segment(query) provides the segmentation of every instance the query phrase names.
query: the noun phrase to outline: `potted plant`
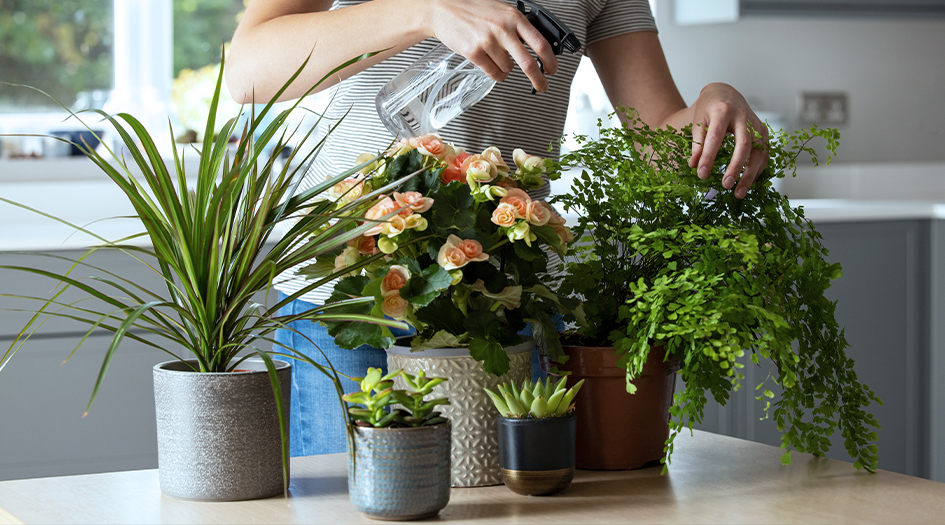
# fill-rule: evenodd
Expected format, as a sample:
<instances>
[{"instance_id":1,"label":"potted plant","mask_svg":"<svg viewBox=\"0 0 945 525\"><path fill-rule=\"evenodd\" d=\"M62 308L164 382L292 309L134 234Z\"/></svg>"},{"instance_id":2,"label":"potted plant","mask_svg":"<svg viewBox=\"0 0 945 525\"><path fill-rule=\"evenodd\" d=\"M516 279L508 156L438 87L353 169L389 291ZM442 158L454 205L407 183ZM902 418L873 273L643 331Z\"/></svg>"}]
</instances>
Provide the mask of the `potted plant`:
<instances>
[{"instance_id":1,"label":"potted plant","mask_svg":"<svg viewBox=\"0 0 945 525\"><path fill-rule=\"evenodd\" d=\"M354 404L348 408L350 437L348 454L349 494L355 508L370 518L384 520L415 520L436 516L449 501L450 491L451 424L435 409L450 402L445 397L426 399L446 379L429 377L421 369L415 376L399 369L386 375L378 368L369 368L365 377L351 378L359 383L360 390L343 396L344 401ZM394 389L394 377L403 379L408 389Z\"/></svg>"},{"instance_id":2,"label":"potted plant","mask_svg":"<svg viewBox=\"0 0 945 525\"><path fill-rule=\"evenodd\" d=\"M834 304L824 296L832 280L841 276L840 264L827 262L820 236L810 221L771 185L772 179L794 174L798 154L805 152L817 163L817 153L807 144L813 137L825 138L829 154L835 154L839 134L835 130L813 129L773 137L767 145L770 161L746 198L739 200L719 182L734 148L733 138L727 138L716 159L713 175L703 181L686 162L693 146L690 130L651 129L628 112L629 125L600 130L599 140L578 137L582 148L563 157L564 167L583 167L569 194L556 197L565 209L580 214L576 235L585 240L558 293L583 296L586 324L564 335L569 361L560 367L569 371L611 365L610 375L626 377L624 386L617 377L608 382L635 395L595 392L605 382L589 376L578 400L583 409L578 416L578 467L583 458L609 459L594 453L636 448L634 428L612 426L625 419L634 427L650 426L651 440L635 460L669 460L675 434L701 420L708 394L723 405L732 391L742 386L744 361L770 360L778 371L756 387L768 413L782 431L783 462L789 462L791 449L822 456L830 445L829 436L839 429L856 468L875 469L877 420L865 409L879 398L857 380L852 361L843 351L848 345L834 317ZM669 374L676 370L686 386L674 396ZM647 389L657 406L633 408ZM591 442L593 427L613 443ZM634 416L632 410L646 410L651 419ZM554 367L553 359L545 359L546 370ZM755 148L764 143L756 132ZM593 469L615 467L585 464ZM659 451L653 443L664 442Z\"/></svg>"},{"instance_id":3,"label":"potted plant","mask_svg":"<svg viewBox=\"0 0 945 525\"><path fill-rule=\"evenodd\" d=\"M68 273L54 273L35 266L3 266L5 270L28 272L49 278L56 286L51 297L30 297L42 304L0 359L2 370L49 316L70 319L89 327L79 346L96 330L108 330L113 336L87 406L91 407L120 343L128 339L165 351L174 360L154 366L161 490L168 495L187 499L226 500L259 498L285 492L289 479L287 422L290 358L308 361L337 382L332 371L287 348L268 347L274 331L298 319L346 319L393 325L401 323L342 311L349 300L296 316L278 316L278 309L296 297L328 281L316 282L271 308L259 303L259 293L268 293L274 275L344 244L370 227L346 224L345 212L364 213L376 195L351 200L341 207L319 195L351 174L345 172L312 189L295 194L300 178L319 148L303 155L297 146L288 162L280 165L275 157L292 137L283 127L298 103L276 115L266 127L260 123L273 111L274 101L299 74L301 67L274 99L240 125L237 117L227 122L214 140L215 122L223 75L218 76L195 176L186 172L176 149L170 172L150 135L132 115L99 113L121 138L122 150L119 154L105 146L109 160L86 144L75 144L125 193L145 231L138 235L113 242L79 226L69 225L102 241L74 262ZM164 280L158 289L149 288L120 275L108 274L86 262L87 256L99 250L117 250L151 267ZM69 287L96 301L65 301L60 297ZM228 140L242 126L241 137L231 159L228 154ZM85 279L75 275L89 268L101 275ZM147 239L149 247L142 247L136 238ZM287 225L280 237L275 229Z\"/></svg>"},{"instance_id":4,"label":"potted plant","mask_svg":"<svg viewBox=\"0 0 945 525\"><path fill-rule=\"evenodd\" d=\"M513 383L500 384L495 392L485 389L499 413L497 417L500 465L505 485L518 494L539 496L556 494L566 489L572 481L575 465L575 448L576 420L573 401L585 380L578 381L572 388L566 389L566 376L554 383L550 377L536 383L525 380L520 387Z\"/></svg>"},{"instance_id":5,"label":"potted plant","mask_svg":"<svg viewBox=\"0 0 945 525\"><path fill-rule=\"evenodd\" d=\"M346 248L327 253L303 272L316 279L343 266L374 258L374 262L338 281L328 302L366 300L341 311L404 321L416 330L416 335L396 343L386 326L326 320L329 333L340 347L353 349L363 344L388 349L388 368L415 372L422 369L451 381L437 388L452 401L445 410L457 430L453 448L453 486L480 486L500 483L494 419L485 417L490 402L481 388L530 378L532 342L519 335L530 322L537 343L552 355L558 355L557 333L551 320L554 311L578 305L576 300L561 300L547 287L548 257L545 247L562 254L570 234L562 219L542 202L532 200L524 190L541 187L549 162L515 149L514 172L494 147L473 156L433 135L399 141L359 175L341 183L331 190L338 194L401 183L399 190L377 199L361 218L367 222L392 213L397 217L375 226Z\"/></svg>"}]
</instances>

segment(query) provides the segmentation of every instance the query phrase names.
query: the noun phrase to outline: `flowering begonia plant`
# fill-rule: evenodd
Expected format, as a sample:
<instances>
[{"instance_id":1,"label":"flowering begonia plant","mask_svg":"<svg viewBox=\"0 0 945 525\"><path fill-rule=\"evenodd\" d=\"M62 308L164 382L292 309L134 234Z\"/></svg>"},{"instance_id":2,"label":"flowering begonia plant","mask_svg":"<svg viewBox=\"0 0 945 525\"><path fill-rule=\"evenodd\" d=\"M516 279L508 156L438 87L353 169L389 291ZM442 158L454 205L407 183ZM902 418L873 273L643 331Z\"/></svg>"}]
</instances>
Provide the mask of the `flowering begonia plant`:
<instances>
[{"instance_id":1,"label":"flowering begonia plant","mask_svg":"<svg viewBox=\"0 0 945 525\"><path fill-rule=\"evenodd\" d=\"M357 220L376 224L345 247L323 255L300 273L311 278L321 278L353 265L356 269L337 282L328 303L351 303L335 310L402 320L417 330L410 343L414 351L437 347L468 347L472 357L483 363L484 369L499 376L508 371L509 358L502 348L522 342L519 334L530 322L537 343L546 352L557 356L561 348L551 317L557 311L581 314L578 302L556 296L549 267L549 250L563 255L573 237L564 220L545 202L531 199L526 191L546 185L543 174L554 180L559 173L546 173L551 162L518 149L513 152L514 170L504 161L498 148L491 147L479 154L471 154L432 135L402 140L380 155L360 155L358 176L337 184L328 194L343 208L348 200L401 181L395 191L378 196L374 204ZM343 321L324 322L340 347L352 349L364 344L387 349L396 341L387 326Z\"/></svg>"}]
</instances>

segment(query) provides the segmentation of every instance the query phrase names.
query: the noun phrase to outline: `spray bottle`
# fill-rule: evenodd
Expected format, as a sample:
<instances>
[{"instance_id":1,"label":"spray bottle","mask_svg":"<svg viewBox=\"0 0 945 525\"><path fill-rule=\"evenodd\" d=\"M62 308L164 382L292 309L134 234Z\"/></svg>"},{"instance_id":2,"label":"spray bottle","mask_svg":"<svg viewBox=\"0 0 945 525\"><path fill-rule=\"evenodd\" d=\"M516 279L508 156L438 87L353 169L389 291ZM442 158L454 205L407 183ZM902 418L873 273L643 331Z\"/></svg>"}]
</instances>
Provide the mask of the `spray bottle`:
<instances>
[{"instance_id":1,"label":"spray bottle","mask_svg":"<svg viewBox=\"0 0 945 525\"><path fill-rule=\"evenodd\" d=\"M403 137L418 136L437 132L457 116L482 99L492 90L496 83L479 68L441 43L434 48L383 87L376 96L376 107L381 120L392 134ZM517 7L551 45L554 54L559 56L564 48L573 53L579 49L581 44L575 34L562 22L547 10L528 0L517 0ZM545 70L539 59L540 68Z\"/></svg>"}]
</instances>

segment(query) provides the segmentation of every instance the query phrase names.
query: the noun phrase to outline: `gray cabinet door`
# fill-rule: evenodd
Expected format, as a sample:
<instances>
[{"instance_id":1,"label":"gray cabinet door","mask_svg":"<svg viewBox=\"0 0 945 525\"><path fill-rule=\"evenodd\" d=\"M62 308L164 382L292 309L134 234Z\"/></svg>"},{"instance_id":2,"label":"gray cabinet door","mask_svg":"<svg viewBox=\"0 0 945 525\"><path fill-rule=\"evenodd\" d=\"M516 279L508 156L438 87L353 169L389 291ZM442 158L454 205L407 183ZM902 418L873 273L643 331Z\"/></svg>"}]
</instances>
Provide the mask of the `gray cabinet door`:
<instances>
[{"instance_id":1,"label":"gray cabinet door","mask_svg":"<svg viewBox=\"0 0 945 525\"><path fill-rule=\"evenodd\" d=\"M930 476L928 397L929 388L928 367L930 319L930 220L819 224L817 228L824 236L824 245L830 250L829 260L843 264L843 276L835 282L827 295L837 301L836 316L850 346L846 353L855 360L855 369L859 380L867 384L883 399L885 406L870 406L882 426L879 432L879 468L926 478ZM711 401L701 428L772 445L780 445L780 435L773 420L762 420L764 404L755 400L755 387L772 371L769 367L753 365L746 360L745 388L734 394L727 406L721 407ZM833 445L828 457L849 461L838 432L833 437Z\"/></svg>"}]
</instances>

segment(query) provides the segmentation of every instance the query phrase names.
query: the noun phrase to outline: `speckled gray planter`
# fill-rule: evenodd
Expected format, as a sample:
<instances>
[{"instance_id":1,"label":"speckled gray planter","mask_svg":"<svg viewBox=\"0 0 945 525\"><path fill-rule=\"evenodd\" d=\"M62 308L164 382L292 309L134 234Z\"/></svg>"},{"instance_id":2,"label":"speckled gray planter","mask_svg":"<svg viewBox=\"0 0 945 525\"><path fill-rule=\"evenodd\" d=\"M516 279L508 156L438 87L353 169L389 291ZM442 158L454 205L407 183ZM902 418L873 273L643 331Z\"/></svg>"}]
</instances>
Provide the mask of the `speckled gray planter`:
<instances>
[{"instance_id":1,"label":"speckled gray planter","mask_svg":"<svg viewBox=\"0 0 945 525\"><path fill-rule=\"evenodd\" d=\"M450 472L451 426L448 422L430 427L383 429L355 427L356 456L348 455L349 493L353 506L370 518L385 520L413 520L436 516L448 504L450 493Z\"/></svg>"},{"instance_id":2,"label":"speckled gray planter","mask_svg":"<svg viewBox=\"0 0 945 525\"><path fill-rule=\"evenodd\" d=\"M263 362L246 361L238 367L246 372L220 373L195 373L178 360L157 364L153 370L157 424L159 475L161 490L166 495L190 500L229 501L262 498L283 493L282 452L277 411L271 383ZM282 399L286 420L289 416L291 381L290 364L275 360L283 395Z\"/></svg>"}]
</instances>

